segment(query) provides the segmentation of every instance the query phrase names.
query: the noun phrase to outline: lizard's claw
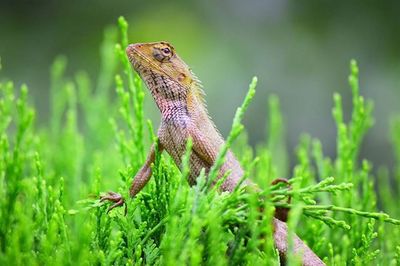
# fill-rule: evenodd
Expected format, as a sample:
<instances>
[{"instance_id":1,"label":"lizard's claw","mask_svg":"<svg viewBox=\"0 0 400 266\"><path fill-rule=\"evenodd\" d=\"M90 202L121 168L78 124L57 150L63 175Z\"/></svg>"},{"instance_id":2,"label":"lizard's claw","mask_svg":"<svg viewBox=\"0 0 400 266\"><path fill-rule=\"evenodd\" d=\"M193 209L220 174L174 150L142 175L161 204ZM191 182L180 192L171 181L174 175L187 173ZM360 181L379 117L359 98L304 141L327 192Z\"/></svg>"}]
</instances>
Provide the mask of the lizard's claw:
<instances>
[{"instance_id":1,"label":"lizard's claw","mask_svg":"<svg viewBox=\"0 0 400 266\"><path fill-rule=\"evenodd\" d=\"M125 206L124 213L126 216L127 212L127 206L123 197L118 193L116 193L111 191L107 193L107 194L100 197L100 202L109 201L114 202L114 204L109 207L107 211L108 214L112 209L113 209L116 207Z\"/></svg>"}]
</instances>

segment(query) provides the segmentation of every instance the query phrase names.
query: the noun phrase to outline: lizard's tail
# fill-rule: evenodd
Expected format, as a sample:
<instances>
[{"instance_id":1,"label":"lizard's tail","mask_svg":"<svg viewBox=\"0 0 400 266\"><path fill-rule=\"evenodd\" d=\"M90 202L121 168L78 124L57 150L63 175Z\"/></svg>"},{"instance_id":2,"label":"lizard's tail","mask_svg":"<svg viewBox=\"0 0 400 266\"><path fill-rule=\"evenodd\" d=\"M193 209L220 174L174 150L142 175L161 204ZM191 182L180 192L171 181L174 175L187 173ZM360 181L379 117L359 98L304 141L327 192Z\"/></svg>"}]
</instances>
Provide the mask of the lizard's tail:
<instances>
[{"instance_id":1,"label":"lizard's tail","mask_svg":"<svg viewBox=\"0 0 400 266\"><path fill-rule=\"evenodd\" d=\"M274 227L274 231L273 238L274 236L275 247L278 249L281 260L281 264L285 266L286 255L288 251L288 229L286 223L290 209L282 207L276 207L274 216L273 221ZM307 266L314 266L325 265L323 261L295 234L293 234L294 253L300 255L302 259L302 265ZM279 183L285 183L291 190L291 186L287 179L283 178L277 178L272 181L271 185L275 185ZM289 196L286 203L290 204L292 198Z\"/></svg>"},{"instance_id":2,"label":"lizard's tail","mask_svg":"<svg viewBox=\"0 0 400 266\"><path fill-rule=\"evenodd\" d=\"M296 234L294 234L293 237L294 253L301 255L302 259L302 265L307 266L313 266L326 265ZM273 222L274 224L274 235L273 233L275 245L279 252L281 258L284 262L288 249L287 235L288 229L286 223L274 218Z\"/></svg>"},{"instance_id":3,"label":"lizard's tail","mask_svg":"<svg viewBox=\"0 0 400 266\"><path fill-rule=\"evenodd\" d=\"M275 246L278 249L281 260L281 265L285 265L286 256L288 251L288 240L287 242L288 234L288 230L287 225L285 222L287 219L289 208L280 208L276 207L274 217L273 219L274 231L273 235ZM295 233L291 236L293 237L294 253L299 255L302 259L302 265L307 266L320 266L326 264L299 238ZM250 181L247 181L247 189L254 191L260 191L260 188ZM272 181L272 185L274 185L281 182L287 184L290 189L290 185L287 179L282 178L278 178ZM288 203L290 203L291 197L288 198ZM260 208L260 212L263 212L262 208Z\"/></svg>"}]
</instances>

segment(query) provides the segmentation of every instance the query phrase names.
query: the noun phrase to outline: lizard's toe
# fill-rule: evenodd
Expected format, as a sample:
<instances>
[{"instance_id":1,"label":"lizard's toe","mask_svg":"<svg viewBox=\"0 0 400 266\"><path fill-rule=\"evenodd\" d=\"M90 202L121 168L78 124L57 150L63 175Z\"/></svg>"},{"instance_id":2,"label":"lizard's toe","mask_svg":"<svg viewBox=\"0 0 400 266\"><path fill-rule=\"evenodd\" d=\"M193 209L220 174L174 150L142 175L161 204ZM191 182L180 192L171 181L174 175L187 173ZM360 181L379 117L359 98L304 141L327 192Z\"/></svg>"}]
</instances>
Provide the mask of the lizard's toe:
<instances>
[{"instance_id":1,"label":"lizard's toe","mask_svg":"<svg viewBox=\"0 0 400 266\"><path fill-rule=\"evenodd\" d=\"M112 192L108 192L107 194L100 197L100 202L108 201L113 202L115 203L109 207L107 211L108 214L112 209L125 205L125 210L124 212L126 216L127 210L127 206L123 197L118 193Z\"/></svg>"},{"instance_id":2,"label":"lizard's toe","mask_svg":"<svg viewBox=\"0 0 400 266\"><path fill-rule=\"evenodd\" d=\"M113 192L109 191L111 192L109 192L105 195L100 196L100 201L102 202L108 200L106 201L118 202L121 198L122 200L122 196L120 194Z\"/></svg>"}]
</instances>

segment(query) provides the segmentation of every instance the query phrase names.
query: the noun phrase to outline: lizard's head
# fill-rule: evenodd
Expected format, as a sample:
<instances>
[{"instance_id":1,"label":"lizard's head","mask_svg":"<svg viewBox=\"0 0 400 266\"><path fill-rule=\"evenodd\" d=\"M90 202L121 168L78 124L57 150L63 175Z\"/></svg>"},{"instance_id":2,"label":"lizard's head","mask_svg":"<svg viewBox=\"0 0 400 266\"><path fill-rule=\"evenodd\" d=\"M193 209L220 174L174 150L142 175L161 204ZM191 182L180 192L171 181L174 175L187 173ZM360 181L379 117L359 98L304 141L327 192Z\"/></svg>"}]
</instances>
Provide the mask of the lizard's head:
<instances>
[{"instance_id":1,"label":"lizard's head","mask_svg":"<svg viewBox=\"0 0 400 266\"><path fill-rule=\"evenodd\" d=\"M159 42L130 44L126 49L127 55L133 67L149 86L148 82L158 82L153 79L161 77L165 80L175 81L188 88L195 79L186 63L177 55L173 46L166 42Z\"/></svg>"}]
</instances>

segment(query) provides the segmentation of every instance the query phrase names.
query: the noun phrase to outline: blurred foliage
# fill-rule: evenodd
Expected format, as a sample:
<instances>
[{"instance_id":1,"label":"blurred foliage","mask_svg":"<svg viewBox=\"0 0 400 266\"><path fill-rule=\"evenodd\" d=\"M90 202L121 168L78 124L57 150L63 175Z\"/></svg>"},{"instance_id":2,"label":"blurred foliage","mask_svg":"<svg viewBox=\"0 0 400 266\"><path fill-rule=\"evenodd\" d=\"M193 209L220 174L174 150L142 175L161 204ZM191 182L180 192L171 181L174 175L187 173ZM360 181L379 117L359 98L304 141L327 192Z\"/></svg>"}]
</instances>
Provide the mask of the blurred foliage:
<instances>
[{"instance_id":1,"label":"blurred foliage","mask_svg":"<svg viewBox=\"0 0 400 266\"><path fill-rule=\"evenodd\" d=\"M4 74L17 82L24 81L30 84L37 108L39 124L49 120L49 91L47 69L57 55L64 54L68 59L67 75L73 75L76 69L85 69L91 80L97 80L101 63L98 54L98 44L101 40L103 29L114 22L119 15L124 15L131 24L130 37L132 42L166 40L174 44L182 56L203 81L208 97L209 111L225 137L231 127L224 114L233 113L245 94L246 78L256 74L259 78L259 92L248 112L244 122L249 131L249 142L254 146L264 140L265 130L269 126L263 116L268 96L271 92L279 96L288 123L286 141L290 150L294 149L301 133L308 132L322 140L327 154L335 157L334 126L330 117L331 95L338 90L344 97L343 107L348 114L351 106L349 91L344 89L346 85L346 65L350 58L356 58L363 70L363 93L376 103L375 115L377 125L368 132L360 152L377 165L386 164L392 166L395 160L390 151L388 115L400 112L397 100L400 96L399 84L400 56L400 18L397 14L400 4L396 0L379 1L367 1L355 0L342 2L278 0L220 1L159 1L122 0L117 3L102 0L72 1L65 2L42 0L30 1L14 0L1 0L0 5L0 54L6 64ZM145 97L144 103L145 111L156 123L159 115L149 97ZM221 106L219 100L228 94L232 97ZM296 157L290 156L290 165L294 165ZM116 97L115 91L110 91L110 97Z\"/></svg>"},{"instance_id":2,"label":"blurred foliage","mask_svg":"<svg viewBox=\"0 0 400 266\"><path fill-rule=\"evenodd\" d=\"M210 189L203 172L194 188L189 187L186 181L190 141L181 172L167 154L157 154L153 169L153 178L138 196L128 201L128 213L125 217L121 208L106 214L106 206L98 201L100 192L113 187L127 197L132 177L143 163L146 149L155 139L152 121L146 123L143 105L145 95L143 86L137 75L133 73L123 51L128 42L126 21L120 17L119 28L107 28L101 48L99 73L95 82L87 73L81 71L70 75L66 57L58 57L51 66L50 104L50 120L39 126L26 84L19 88L3 75L0 82L0 265L49 264L54 265L89 264L112 265L117 264L153 265L200 264L215 265L268 264L277 265L280 259L273 246L271 221L274 204L292 208L288 224L291 232L297 232L326 263L334 265L363 265L367 264L398 265L400 255L400 222L377 210L377 199L379 194L382 210L400 218L398 188L400 180L398 159L392 181L395 186L390 186L388 170L383 166L379 172L379 179L373 178L369 161L358 162L361 145L368 130L372 125L372 104L360 95L358 68L355 61L351 62L350 84L352 97L351 114L346 116L340 94L335 94L333 113L337 128L336 139L337 157L326 156L320 141L307 135L302 136L296 150L296 162L292 170L288 166L282 118L278 97L270 97L267 140L254 150L248 145L242 119L254 95L257 80L253 79L244 102L235 115L226 146L221 151L215 170L222 161L227 148L232 147L246 170L246 174L264 189L264 213L260 213L259 193L247 193L240 188L229 194ZM400 122L394 118L392 125L392 142L396 159L400 158ZM269 185L278 174L285 174L291 172L291 188ZM294 199L290 205L283 202L289 195ZM289 262L294 262L295 256L289 255ZM109 97L115 89L117 97ZM378 190L373 189L377 179Z\"/></svg>"}]
</instances>

